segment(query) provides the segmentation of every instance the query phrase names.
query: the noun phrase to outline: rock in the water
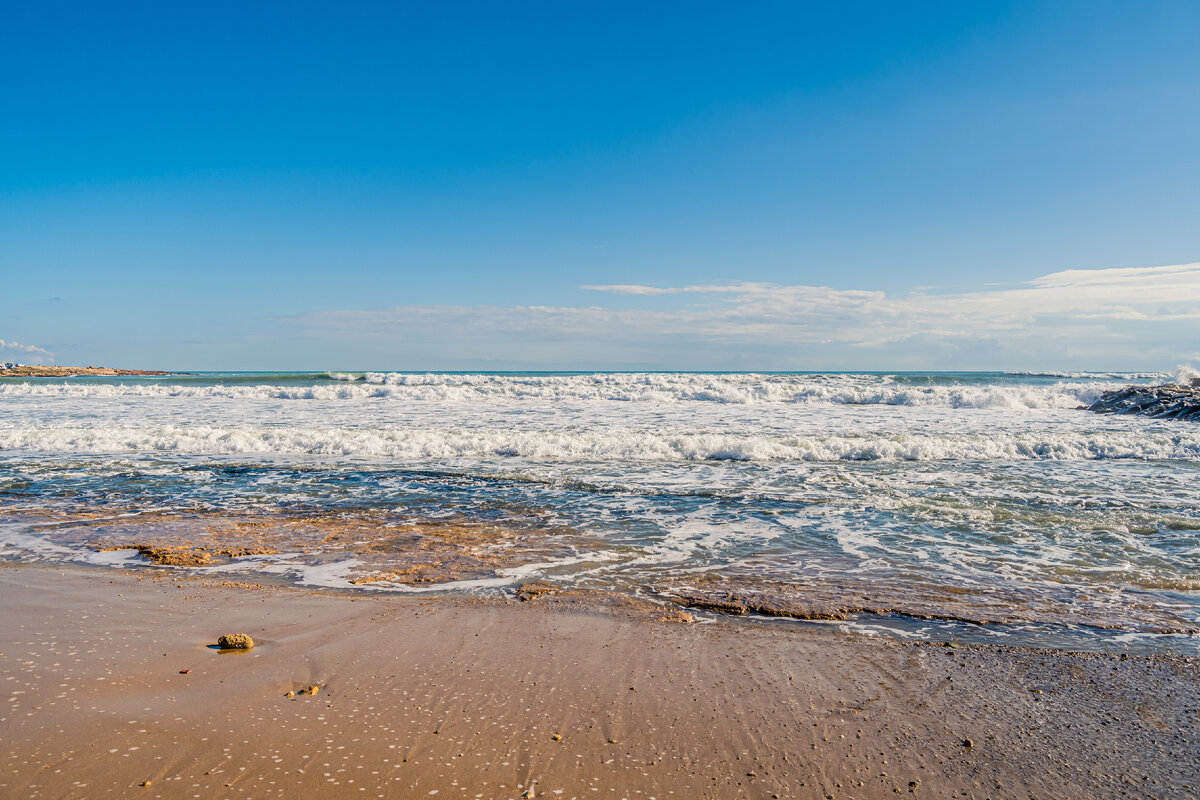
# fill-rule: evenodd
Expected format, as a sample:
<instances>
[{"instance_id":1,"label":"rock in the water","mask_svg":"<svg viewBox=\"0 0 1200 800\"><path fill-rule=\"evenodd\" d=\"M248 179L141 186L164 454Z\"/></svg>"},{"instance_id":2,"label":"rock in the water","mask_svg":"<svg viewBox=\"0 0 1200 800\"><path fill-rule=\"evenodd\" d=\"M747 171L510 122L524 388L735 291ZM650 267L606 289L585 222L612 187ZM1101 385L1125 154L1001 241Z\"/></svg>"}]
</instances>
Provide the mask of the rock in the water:
<instances>
[{"instance_id":1,"label":"rock in the water","mask_svg":"<svg viewBox=\"0 0 1200 800\"><path fill-rule=\"evenodd\" d=\"M538 598L544 595L554 594L561 590L561 586L545 581L531 581L523 584L517 588L516 593L517 598L522 602L527 602Z\"/></svg>"},{"instance_id":2,"label":"rock in the water","mask_svg":"<svg viewBox=\"0 0 1200 800\"><path fill-rule=\"evenodd\" d=\"M1099 413L1135 414L1155 418L1168 418L1200 421L1200 383L1194 379L1189 386L1167 384L1159 386L1132 386L1119 390L1106 392L1087 409Z\"/></svg>"},{"instance_id":3,"label":"rock in the water","mask_svg":"<svg viewBox=\"0 0 1200 800\"><path fill-rule=\"evenodd\" d=\"M226 634L219 637L218 644L222 649L249 649L254 647L254 641L249 635L242 633L236 633L232 634Z\"/></svg>"}]
</instances>

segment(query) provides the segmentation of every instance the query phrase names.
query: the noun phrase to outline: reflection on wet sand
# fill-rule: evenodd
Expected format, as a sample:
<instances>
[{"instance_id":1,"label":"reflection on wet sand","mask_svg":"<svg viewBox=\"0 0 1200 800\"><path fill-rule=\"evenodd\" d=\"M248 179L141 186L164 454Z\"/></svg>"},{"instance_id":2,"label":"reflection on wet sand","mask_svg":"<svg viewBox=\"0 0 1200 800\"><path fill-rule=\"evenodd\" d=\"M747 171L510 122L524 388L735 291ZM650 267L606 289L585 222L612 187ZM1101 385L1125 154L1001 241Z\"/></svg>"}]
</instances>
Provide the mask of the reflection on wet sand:
<instances>
[{"instance_id":1,"label":"reflection on wet sand","mask_svg":"<svg viewBox=\"0 0 1200 800\"><path fill-rule=\"evenodd\" d=\"M1086 596L1074 589L1060 598L996 588L939 585L915 579L899 579L893 582L841 579L831 582L815 581L803 585L712 576L695 576L678 586L664 587L661 591L682 606L741 616L748 614L809 620L846 620L855 615L899 615L916 619L961 622L980 626L995 625L1040 624L1080 626L1105 630L1168 634L1200 634L1200 629L1195 622L1166 610L1159 605L1132 600L1125 594L1105 596L1097 592Z\"/></svg>"}]
</instances>

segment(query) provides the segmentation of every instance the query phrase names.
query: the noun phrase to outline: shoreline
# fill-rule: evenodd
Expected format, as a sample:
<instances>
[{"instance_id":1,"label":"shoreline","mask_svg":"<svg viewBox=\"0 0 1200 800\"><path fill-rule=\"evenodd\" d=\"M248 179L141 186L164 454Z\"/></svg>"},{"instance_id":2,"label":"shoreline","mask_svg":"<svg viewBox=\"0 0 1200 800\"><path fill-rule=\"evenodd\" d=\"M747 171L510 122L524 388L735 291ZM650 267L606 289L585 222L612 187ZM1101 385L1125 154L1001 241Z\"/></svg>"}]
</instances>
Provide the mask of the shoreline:
<instances>
[{"instance_id":1,"label":"shoreline","mask_svg":"<svg viewBox=\"0 0 1200 800\"><path fill-rule=\"evenodd\" d=\"M0 568L0 671L9 690L1 797L119 797L138 790L148 797L238 796L633 797L877 797L909 794L932 797L1190 797L1197 791L1194 764L1200 761L1200 659L1184 656L1077 653L988 645L943 646L780 626L744 618L719 625L667 620L635 605L607 606L590 598L535 597L527 602L396 596L340 596L178 575L154 577L81 567L10 565ZM223 655L207 648L220 633L249 632L260 644L248 653ZM320 688L315 696L284 697L312 684Z\"/></svg>"},{"instance_id":2,"label":"shoreline","mask_svg":"<svg viewBox=\"0 0 1200 800\"><path fill-rule=\"evenodd\" d=\"M9 369L0 370L0 378L7 377L104 377L127 376L162 376L183 375L188 373L165 371L109 368L92 366L84 367L37 366L27 365L20 365Z\"/></svg>"},{"instance_id":3,"label":"shoreline","mask_svg":"<svg viewBox=\"0 0 1200 800\"><path fill-rule=\"evenodd\" d=\"M718 575L651 576L643 580L575 581L545 568L548 563L578 561L577 552L603 553L606 544L587 532L567 528L511 525L496 516L483 521L460 517L406 518L385 513L357 514L342 509L327 513L145 511L109 505L103 512L82 513L77 509L44 509L41 515L10 509L9 519L21 532L0 536L0 547L8 546L12 563L118 567L152 579L169 579L178 567L196 571L195 576L355 595L400 593L429 597L493 597L552 596L567 602L651 604L660 611L726 619L750 618L784 624L831 625L848 632L891 635L906 640L1010 645L1112 653L1155 652L1200 656L1196 623L1180 609L1153 605L1132 594L1121 607L1083 596L1030 598L1003 586L968 588L927 580L875 580L847 575L813 575L808 579Z\"/></svg>"}]
</instances>

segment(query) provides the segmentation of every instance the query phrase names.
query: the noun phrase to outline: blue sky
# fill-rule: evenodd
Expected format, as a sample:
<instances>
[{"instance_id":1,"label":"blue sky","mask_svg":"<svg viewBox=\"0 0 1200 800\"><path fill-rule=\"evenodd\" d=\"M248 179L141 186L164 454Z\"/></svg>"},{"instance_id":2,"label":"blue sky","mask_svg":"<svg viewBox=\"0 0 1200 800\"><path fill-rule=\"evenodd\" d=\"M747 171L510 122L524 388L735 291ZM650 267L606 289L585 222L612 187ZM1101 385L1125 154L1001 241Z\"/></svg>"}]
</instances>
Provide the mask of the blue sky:
<instances>
[{"instance_id":1,"label":"blue sky","mask_svg":"<svg viewBox=\"0 0 1200 800\"><path fill-rule=\"evenodd\" d=\"M191 369L1169 369L1200 357L1200 3L624 3L252 4L0 3L0 359Z\"/></svg>"}]
</instances>

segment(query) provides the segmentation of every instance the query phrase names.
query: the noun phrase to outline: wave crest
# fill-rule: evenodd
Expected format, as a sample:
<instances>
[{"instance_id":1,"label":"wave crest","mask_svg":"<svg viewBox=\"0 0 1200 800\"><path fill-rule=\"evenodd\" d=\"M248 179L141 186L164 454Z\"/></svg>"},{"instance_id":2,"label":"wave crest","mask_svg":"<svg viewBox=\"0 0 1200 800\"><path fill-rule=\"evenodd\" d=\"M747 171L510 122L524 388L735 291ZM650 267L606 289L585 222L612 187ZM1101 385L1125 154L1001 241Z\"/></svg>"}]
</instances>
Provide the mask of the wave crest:
<instances>
[{"instance_id":1,"label":"wave crest","mask_svg":"<svg viewBox=\"0 0 1200 800\"><path fill-rule=\"evenodd\" d=\"M1172 377L1170 382L1180 386L1189 386L1196 385L1200 380L1200 371L1189 365L1180 365Z\"/></svg>"},{"instance_id":2,"label":"wave crest","mask_svg":"<svg viewBox=\"0 0 1200 800\"><path fill-rule=\"evenodd\" d=\"M248 384L100 383L16 383L0 385L1 398L194 398L198 399L350 401L389 400L408 402L637 402L667 404L706 403L745 405L756 404L825 405L884 405L992 409L1040 409L1071 408L1092 404L1104 391L1120 385L1098 381L1062 381L1049 385L1014 382L921 381L890 376L864 375L794 376L663 374L619 374L523 376L474 374L458 375L387 373L328 373L327 380L297 385Z\"/></svg>"},{"instance_id":3,"label":"wave crest","mask_svg":"<svg viewBox=\"0 0 1200 800\"><path fill-rule=\"evenodd\" d=\"M701 433L664 433L637 430L527 431L409 428L370 429L286 426L100 426L0 426L0 449L45 452L102 453L171 453L183 455L226 455L333 456L408 460L521 458L560 462L642 462L723 460L777 462L894 461L1094 460L1115 458L1200 460L1200 430L1163 432L1117 431L896 436L837 434L797 436Z\"/></svg>"}]
</instances>

